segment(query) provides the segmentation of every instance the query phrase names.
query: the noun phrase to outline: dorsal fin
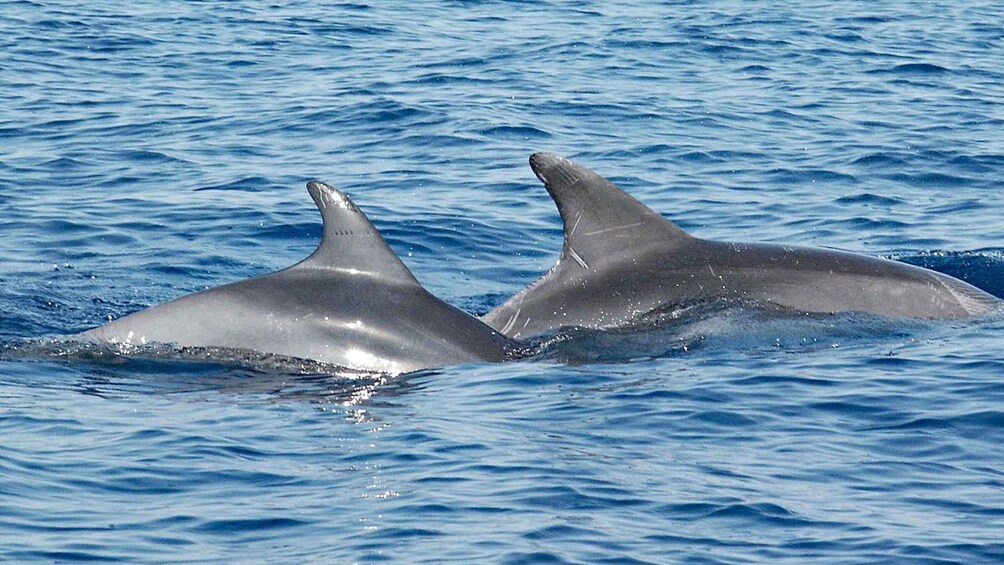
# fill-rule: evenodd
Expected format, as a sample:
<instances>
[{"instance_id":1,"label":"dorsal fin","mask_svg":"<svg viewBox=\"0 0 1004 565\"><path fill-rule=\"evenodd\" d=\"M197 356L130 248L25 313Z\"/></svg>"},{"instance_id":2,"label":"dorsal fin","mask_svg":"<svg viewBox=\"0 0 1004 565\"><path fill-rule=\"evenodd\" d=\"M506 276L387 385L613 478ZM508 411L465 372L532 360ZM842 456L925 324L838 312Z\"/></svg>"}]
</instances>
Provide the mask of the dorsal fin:
<instances>
[{"instance_id":1,"label":"dorsal fin","mask_svg":"<svg viewBox=\"0 0 1004 565\"><path fill-rule=\"evenodd\" d=\"M378 231L367 218L346 195L321 181L309 181L306 186L321 214L323 222L323 234L320 246L307 258L293 268L327 268L381 275L402 283L419 284L410 271L387 244Z\"/></svg>"},{"instance_id":2,"label":"dorsal fin","mask_svg":"<svg viewBox=\"0 0 1004 565\"><path fill-rule=\"evenodd\" d=\"M571 260L588 270L590 262L626 255L637 249L638 245L651 241L667 243L678 239L681 243L692 238L673 223L629 195L618 186L587 168L555 154L535 152L530 158L531 167L555 201L564 225L564 239L562 258Z\"/></svg>"}]
</instances>

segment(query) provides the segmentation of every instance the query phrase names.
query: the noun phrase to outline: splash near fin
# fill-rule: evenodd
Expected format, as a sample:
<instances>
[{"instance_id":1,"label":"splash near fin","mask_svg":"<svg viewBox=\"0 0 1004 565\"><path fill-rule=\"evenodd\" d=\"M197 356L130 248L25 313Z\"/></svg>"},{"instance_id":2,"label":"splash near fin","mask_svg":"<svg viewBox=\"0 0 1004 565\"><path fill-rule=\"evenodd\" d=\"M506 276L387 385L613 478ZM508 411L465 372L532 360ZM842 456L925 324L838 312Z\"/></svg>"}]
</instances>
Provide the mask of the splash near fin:
<instances>
[{"instance_id":1,"label":"splash near fin","mask_svg":"<svg viewBox=\"0 0 1004 565\"><path fill-rule=\"evenodd\" d=\"M650 208L639 202L613 183L589 169L557 155L548 153L534 153L530 158L530 165L556 203L564 225L564 241L562 258L588 270L591 264L609 257L620 256L630 253L640 245L656 241L665 244L674 240L690 240L691 236Z\"/></svg>"},{"instance_id":2,"label":"splash near fin","mask_svg":"<svg viewBox=\"0 0 1004 565\"><path fill-rule=\"evenodd\" d=\"M309 257L292 268L303 268L351 270L378 275L397 280L402 283L419 284L414 276L388 245L378 231L367 218L345 194L320 181L309 181L306 186L321 214L323 222L323 236L320 245Z\"/></svg>"}]
</instances>

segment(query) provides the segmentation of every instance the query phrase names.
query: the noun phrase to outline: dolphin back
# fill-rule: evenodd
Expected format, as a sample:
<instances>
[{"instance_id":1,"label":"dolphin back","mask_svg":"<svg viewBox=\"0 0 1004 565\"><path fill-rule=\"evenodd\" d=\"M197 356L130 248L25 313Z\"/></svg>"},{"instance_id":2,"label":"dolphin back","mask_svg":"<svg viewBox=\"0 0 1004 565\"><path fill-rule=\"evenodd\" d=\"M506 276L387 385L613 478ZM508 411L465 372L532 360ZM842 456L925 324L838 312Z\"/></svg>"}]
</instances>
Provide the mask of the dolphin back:
<instances>
[{"instance_id":1,"label":"dolphin back","mask_svg":"<svg viewBox=\"0 0 1004 565\"><path fill-rule=\"evenodd\" d=\"M347 196L323 182L312 181L306 185L323 218L323 237L318 247L308 258L282 271L218 286L142 310L72 337L79 340L107 342L126 345L167 344L181 347L244 350L312 360L363 371L398 373L469 362L506 360L516 349L514 343L474 317L438 299L421 286L368 219Z\"/></svg>"},{"instance_id":2,"label":"dolphin back","mask_svg":"<svg viewBox=\"0 0 1004 565\"><path fill-rule=\"evenodd\" d=\"M484 316L483 320L507 336L524 337L572 326L600 329L630 325L652 311L690 303L725 299L738 303L757 302L798 311L827 313L854 312L927 319L964 317L988 312L1002 303L998 298L950 276L902 263L845 252L774 245L719 242L695 238L623 191L620 187L583 166L551 153L536 153L529 159L532 168L556 203L565 228L561 257L547 274Z\"/></svg>"}]
</instances>

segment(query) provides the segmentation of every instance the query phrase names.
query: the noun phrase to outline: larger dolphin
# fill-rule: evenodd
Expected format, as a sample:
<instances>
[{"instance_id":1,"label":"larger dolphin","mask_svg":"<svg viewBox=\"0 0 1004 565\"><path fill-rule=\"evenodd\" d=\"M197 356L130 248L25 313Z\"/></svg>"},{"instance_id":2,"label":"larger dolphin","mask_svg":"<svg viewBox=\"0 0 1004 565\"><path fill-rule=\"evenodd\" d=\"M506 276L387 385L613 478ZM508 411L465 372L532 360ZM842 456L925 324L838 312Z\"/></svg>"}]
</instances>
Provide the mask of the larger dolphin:
<instances>
[{"instance_id":1,"label":"larger dolphin","mask_svg":"<svg viewBox=\"0 0 1004 565\"><path fill-rule=\"evenodd\" d=\"M369 220L345 195L324 183L313 181L306 185L323 218L323 241L310 257L285 270L204 290L135 313L72 337L82 340L130 344L165 343L179 346L233 348L308 359L359 370L398 373L475 361L502 361L516 350L513 342L469 315L427 292L389 247Z\"/></svg>"},{"instance_id":2,"label":"larger dolphin","mask_svg":"<svg viewBox=\"0 0 1004 565\"><path fill-rule=\"evenodd\" d=\"M537 153L531 156L530 165L556 203L564 225L564 243L559 259L549 273L483 317L484 321L509 337L525 337L566 327L607 328L628 325L650 312L692 303L719 299L764 303L804 312L829 313L854 311L914 318L957 318L985 313L1001 303L999 299L960 280L936 272L898 262L838 251L777 245L720 242L695 238L593 171L555 154Z\"/></svg>"}]
</instances>

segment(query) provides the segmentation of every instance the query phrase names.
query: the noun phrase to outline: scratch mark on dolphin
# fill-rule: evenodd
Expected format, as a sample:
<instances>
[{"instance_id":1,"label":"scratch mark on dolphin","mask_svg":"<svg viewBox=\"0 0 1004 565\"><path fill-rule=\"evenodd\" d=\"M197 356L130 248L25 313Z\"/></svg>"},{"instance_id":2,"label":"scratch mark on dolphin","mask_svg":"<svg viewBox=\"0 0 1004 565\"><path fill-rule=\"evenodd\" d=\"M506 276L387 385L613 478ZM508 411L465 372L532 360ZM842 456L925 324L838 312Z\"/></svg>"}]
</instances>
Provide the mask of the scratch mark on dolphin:
<instances>
[{"instance_id":1,"label":"scratch mark on dolphin","mask_svg":"<svg viewBox=\"0 0 1004 565\"><path fill-rule=\"evenodd\" d=\"M582 218L582 212L579 212L569 234L570 236L574 234L579 222ZM590 234L585 234L588 235L592 235Z\"/></svg>"},{"instance_id":2,"label":"scratch mark on dolphin","mask_svg":"<svg viewBox=\"0 0 1004 565\"><path fill-rule=\"evenodd\" d=\"M601 234L619 230L627 229L642 225L644 223L642 222L633 223L624 225L610 228L588 232L584 235L588 236ZM581 218L581 212L580 215ZM573 230L574 233L574 227Z\"/></svg>"},{"instance_id":3,"label":"scratch mark on dolphin","mask_svg":"<svg viewBox=\"0 0 1004 565\"><path fill-rule=\"evenodd\" d=\"M510 331L515 324L516 320L517 320L520 313L520 309L517 310L510 318L507 324L503 327L502 333Z\"/></svg>"},{"instance_id":4,"label":"scratch mark on dolphin","mask_svg":"<svg viewBox=\"0 0 1004 565\"><path fill-rule=\"evenodd\" d=\"M588 270L589 268L586 262L569 246L568 251L571 257L583 268Z\"/></svg>"}]
</instances>

